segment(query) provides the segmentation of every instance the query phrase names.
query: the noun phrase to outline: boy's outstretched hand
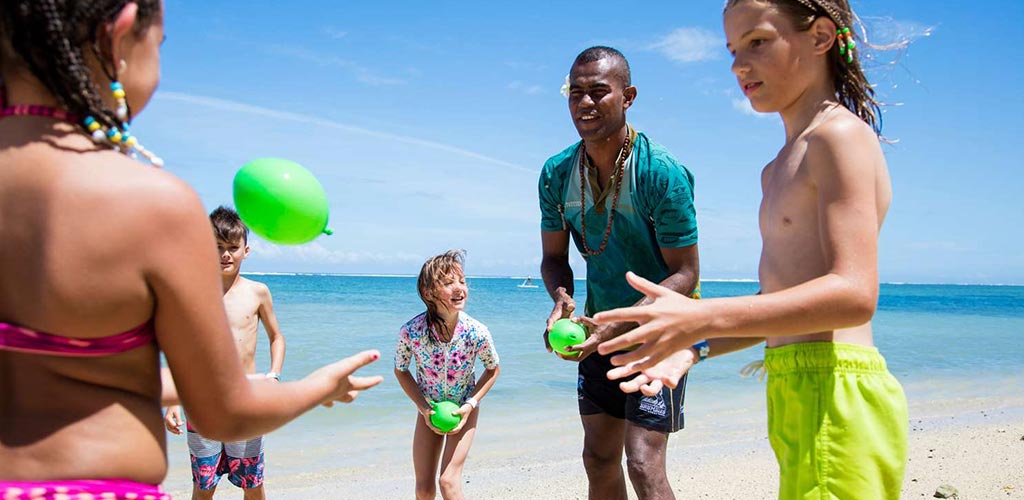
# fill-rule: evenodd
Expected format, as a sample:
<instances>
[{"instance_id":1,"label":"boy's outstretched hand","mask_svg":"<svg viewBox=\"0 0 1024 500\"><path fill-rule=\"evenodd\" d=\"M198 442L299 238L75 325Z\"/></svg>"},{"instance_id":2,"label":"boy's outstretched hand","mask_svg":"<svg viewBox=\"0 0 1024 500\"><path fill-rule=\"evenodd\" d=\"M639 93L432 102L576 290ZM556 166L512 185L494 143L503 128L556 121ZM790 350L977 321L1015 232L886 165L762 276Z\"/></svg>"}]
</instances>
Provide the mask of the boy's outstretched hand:
<instances>
[{"instance_id":1,"label":"boy's outstretched hand","mask_svg":"<svg viewBox=\"0 0 1024 500\"><path fill-rule=\"evenodd\" d=\"M701 331L710 321L705 317L698 301L651 282L629 271L625 277L631 286L649 298L652 302L646 305L615 309L596 314L592 320L597 324L605 324L617 322L635 322L641 325L631 331L600 344L598 352L607 354L640 345L637 349L612 357L612 364L618 366L630 366L628 373L641 372L652 368L676 353L705 338ZM665 366L658 373L668 373Z\"/></svg>"},{"instance_id":2,"label":"boy's outstretched hand","mask_svg":"<svg viewBox=\"0 0 1024 500\"><path fill-rule=\"evenodd\" d=\"M336 402L348 403L353 401L360 391L366 390L382 382L383 376L359 377L352 375L355 371L364 366L379 359L380 355L376 350L364 351L345 359L323 367L314 372L310 376L324 379L332 389L329 395L322 403L325 407L331 407Z\"/></svg>"},{"instance_id":3,"label":"boy's outstretched hand","mask_svg":"<svg viewBox=\"0 0 1024 500\"><path fill-rule=\"evenodd\" d=\"M659 394L664 386L674 389L680 380L696 362L697 358L692 349L686 348L672 354L664 360L644 369L637 368L637 363L628 363L608 371L607 375L609 379L614 380L625 378L637 372L637 377L619 384L620 389L624 392L629 393L640 391L643 395L654 396Z\"/></svg>"}]
</instances>

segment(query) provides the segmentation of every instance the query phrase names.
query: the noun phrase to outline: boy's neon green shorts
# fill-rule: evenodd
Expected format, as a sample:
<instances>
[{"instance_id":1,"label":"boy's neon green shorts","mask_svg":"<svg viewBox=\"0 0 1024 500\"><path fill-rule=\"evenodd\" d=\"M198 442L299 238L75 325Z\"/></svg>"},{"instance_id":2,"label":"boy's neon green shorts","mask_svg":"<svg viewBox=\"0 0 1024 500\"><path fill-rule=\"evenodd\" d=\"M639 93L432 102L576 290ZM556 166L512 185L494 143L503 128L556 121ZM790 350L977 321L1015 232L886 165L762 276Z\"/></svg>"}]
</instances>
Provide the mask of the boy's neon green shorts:
<instances>
[{"instance_id":1,"label":"boy's neon green shorts","mask_svg":"<svg viewBox=\"0 0 1024 500\"><path fill-rule=\"evenodd\" d=\"M899 499L905 469L908 425L907 403L901 385L888 371L884 359L874 347L828 342L813 342L766 349L764 366L768 374L767 397L769 438L780 468L779 499Z\"/></svg>"}]
</instances>

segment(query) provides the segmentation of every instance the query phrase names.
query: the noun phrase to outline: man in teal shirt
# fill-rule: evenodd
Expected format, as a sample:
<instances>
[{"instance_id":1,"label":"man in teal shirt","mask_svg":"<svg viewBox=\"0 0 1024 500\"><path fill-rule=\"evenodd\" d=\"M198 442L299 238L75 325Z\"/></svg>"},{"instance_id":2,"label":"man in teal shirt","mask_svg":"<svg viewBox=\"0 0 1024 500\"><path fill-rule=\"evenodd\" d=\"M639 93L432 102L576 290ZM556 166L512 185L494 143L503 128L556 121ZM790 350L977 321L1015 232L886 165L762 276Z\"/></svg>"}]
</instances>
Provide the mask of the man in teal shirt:
<instances>
[{"instance_id":1,"label":"man in teal shirt","mask_svg":"<svg viewBox=\"0 0 1024 500\"><path fill-rule=\"evenodd\" d=\"M698 257L692 174L660 146L627 124L625 113L637 96L624 55L610 47L588 48L575 59L569 77L569 111L582 140L549 159L544 166L539 181L543 255L541 270L545 285L555 303L547 324L548 330L556 319L570 317L575 309L573 275L569 262L570 237L587 263L587 290L586 315L643 302L645 298L624 280L628 270L681 293L693 294L698 286ZM675 389L664 387L656 398L623 391L605 375L612 367L608 357L596 353L597 344L631 330L636 324L614 324L590 328L588 339L570 349L579 354L560 358L579 362L578 399L585 436L583 459L588 476L590 499L627 499L621 459L625 450L629 478L640 499L675 499L664 469L668 435L683 427L682 403L685 392L685 376Z\"/></svg>"}]
</instances>

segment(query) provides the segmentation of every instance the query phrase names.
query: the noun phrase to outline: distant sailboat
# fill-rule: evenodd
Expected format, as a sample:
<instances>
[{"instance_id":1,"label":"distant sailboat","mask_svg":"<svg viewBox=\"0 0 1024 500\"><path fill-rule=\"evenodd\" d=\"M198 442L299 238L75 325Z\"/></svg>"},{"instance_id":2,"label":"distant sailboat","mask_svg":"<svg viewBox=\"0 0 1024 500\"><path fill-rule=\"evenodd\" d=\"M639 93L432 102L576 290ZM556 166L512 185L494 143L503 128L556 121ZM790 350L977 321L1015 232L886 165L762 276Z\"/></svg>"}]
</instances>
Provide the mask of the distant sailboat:
<instances>
[{"instance_id":1,"label":"distant sailboat","mask_svg":"<svg viewBox=\"0 0 1024 500\"><path fill-rule=\"evenodd\" d=\"M528 276L523 282L518 285L518 288L538 288L538 285L534 284L533 285L532 279L533 278Z\"/></svg>"}]
</instances>

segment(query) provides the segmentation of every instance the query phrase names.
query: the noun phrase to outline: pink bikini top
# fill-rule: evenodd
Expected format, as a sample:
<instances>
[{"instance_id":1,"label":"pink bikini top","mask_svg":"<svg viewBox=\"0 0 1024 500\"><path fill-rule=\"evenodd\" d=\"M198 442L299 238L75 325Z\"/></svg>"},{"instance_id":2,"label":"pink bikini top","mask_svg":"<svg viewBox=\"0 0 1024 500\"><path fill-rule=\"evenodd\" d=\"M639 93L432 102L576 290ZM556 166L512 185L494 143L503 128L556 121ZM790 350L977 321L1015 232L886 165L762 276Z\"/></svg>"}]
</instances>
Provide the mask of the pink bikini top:
<instances>
[{"instance_id":1,"label":"pink bikini top","mask_svg":"<svg viewBox=\"0 0 1024 500\"><path fill-rule=\"evenodd\" d=\"M40 332L8 323L0 322L0 351L9 351L69 357L95 357L123 353L155 341L155 332L151 319L137 327L125 332L102 338L83 339L71 338Z\"/></svg>"}]
</instances>

